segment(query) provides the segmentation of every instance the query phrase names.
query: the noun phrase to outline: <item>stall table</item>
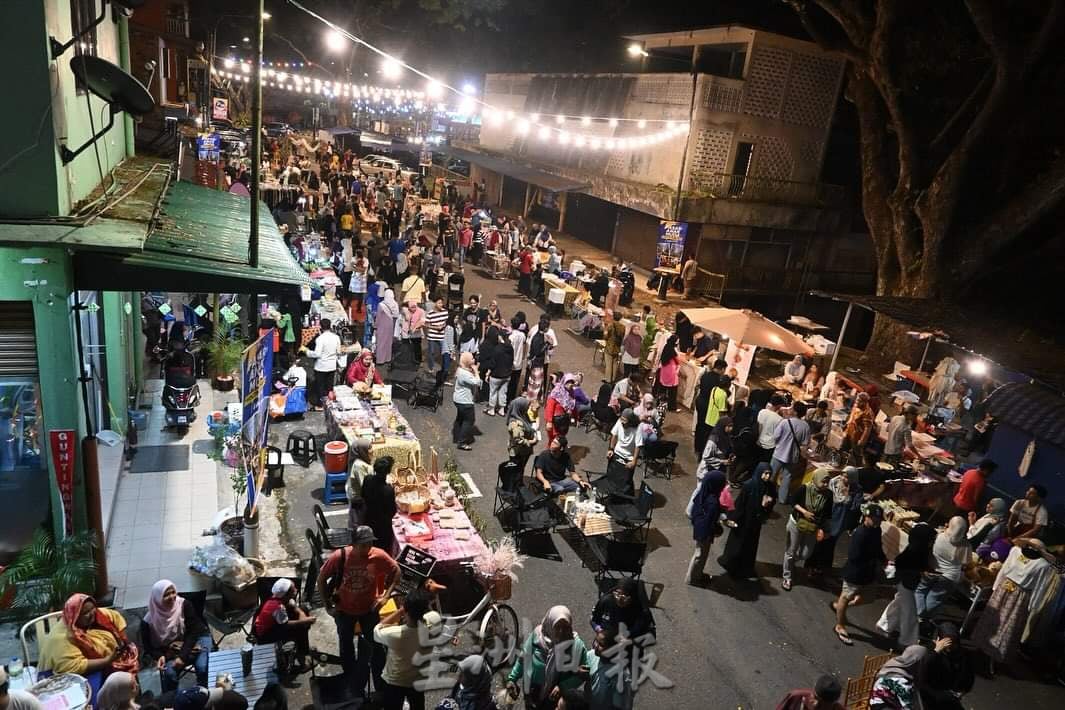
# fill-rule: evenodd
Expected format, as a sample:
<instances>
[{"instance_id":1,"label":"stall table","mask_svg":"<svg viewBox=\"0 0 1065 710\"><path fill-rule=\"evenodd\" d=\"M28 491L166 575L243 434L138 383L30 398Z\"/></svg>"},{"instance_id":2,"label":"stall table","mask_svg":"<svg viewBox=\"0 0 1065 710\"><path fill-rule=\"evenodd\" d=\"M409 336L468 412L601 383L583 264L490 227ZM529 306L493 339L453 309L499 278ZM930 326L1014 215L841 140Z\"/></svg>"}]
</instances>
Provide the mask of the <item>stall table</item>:
<instances>
[{"instance_id":1,"label":"stall table","mask_svg":"<svg viewBox=\"0 0 1065 710\"><path fill-rule=\"evenodd\" d=\"M542 277L545 287L545 292L550 288L556 288L565 291L563 307L569 308L578 296L580 291L567 283L559 276L545 273Z\"/></svg>"},{"instance_id":2,"label":"stall table","mask_svg":"<svg viewBox=\"0 0 1065 710\"><path fill-rule=\"evenodd\" d=\"M412 516L399 512L393 519L393 525L397 540L400 546L407 544L417 548L435 557L438 566L457 568L460 563L470 561L487 550L486 544L459 503L452 506L444 506L439 509L432 508L427 514L432 526L432 539L408 534L411 530L410 524L420 516ZM438 488L430 482L429 487L437 499Z\"/></svg>"},{"instance_id":3,"label":"stall table","mask_svg":"<svg viewBox=\"0 0 1065 710\"><path fill-rule=\"evenodd\" d=\"M233 689L247 700L249 707L253 707L260 698L269 683L278 681L274 669L276 661L274 644L253 645L252 665L250 674L244 675L240 649L230 649L211 652L208 659L208 674L215 679L220 673L229 673L233 680Z\"/></svg>"},{"instance_id":4,"label":"stall table","mask_svg":"<svg viewBox=\"0 0 1065 710\"><path fill-rule=\"evenodd\" d=\"M421 444L406 421L389 399L387 404L374 404L369 400L359 397L344 397L339 394L337 400L329 402L326 409L327 432L331 439L345 441L351 448L360 437L372 441L371 456L373 460L383 456L392 456L395 462L394 468L408 466L417 467L421 465ZM404 432L397 431L401 427L406 427ZM339 392L343 393L343 389L338 387ZM379 436L375 436L376 431L380 432Z\"/></svg>"},{"instance_id":5,"label":"stall table","mask_svg":"<svg viewBox=\"0 0 1065 710\"><path fill-rule=\"evenodd\" d=\"M923 474L913 478L896 479L885 481L885 489L880 498L892 499L907 507L915 509L926 509L938 512L950 503L957 490L958 484L948 479Z\"/></svg>"}]
</instances>

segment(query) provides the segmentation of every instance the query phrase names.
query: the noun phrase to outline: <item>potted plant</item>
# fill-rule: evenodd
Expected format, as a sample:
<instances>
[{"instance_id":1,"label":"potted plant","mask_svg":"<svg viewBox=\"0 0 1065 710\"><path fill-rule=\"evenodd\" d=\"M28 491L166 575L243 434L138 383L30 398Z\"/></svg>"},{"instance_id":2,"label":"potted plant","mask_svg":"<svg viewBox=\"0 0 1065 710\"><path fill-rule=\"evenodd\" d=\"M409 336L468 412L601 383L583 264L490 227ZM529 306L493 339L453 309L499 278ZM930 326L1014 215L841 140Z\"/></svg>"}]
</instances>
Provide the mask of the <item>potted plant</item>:
<instances>
[{"instance_id":1,"label":"potted plant","mask_svg":"<svg viewBox=\"0 0 1065 710\"><path fill-rule=\"evenodd\" d=\"M41 528L13 562L0 573L0 599L11 599L9 607L28 616L36 616L62 607L68 597L75 592L91 593L94 587L96 566L93 557L95 534L91 531L76 533L56 542L50 532Z\"/></svg>"},{"instance_id":2,"label":"potted plant","mask_svg":"<svg viewBox=\"0 0 1065 710\"><path fill-rule=\"evenodd\" d=\"M219 526L219 531L223 536L227 545L243 555L243 538L244 528L243 519L239 511L241 510L240 501L247 491L247 473L242 462L230 471L229 477L234 496L233 515L223 520Z\"/></svg>"},{"instance_id":3,"label":"potted plant","mask_svg":"<svg viewBox=\"0 0 1065 710\"><path fill-rule=\"evenodd\" d=\"M206 346L208 357L208 368L212 376L212 388L224 392L233 391L235 384L235 379L233 373L240 364L244 346L240 340L229 337L219 330L215 339Z\"/></svg>"}]
</instances>

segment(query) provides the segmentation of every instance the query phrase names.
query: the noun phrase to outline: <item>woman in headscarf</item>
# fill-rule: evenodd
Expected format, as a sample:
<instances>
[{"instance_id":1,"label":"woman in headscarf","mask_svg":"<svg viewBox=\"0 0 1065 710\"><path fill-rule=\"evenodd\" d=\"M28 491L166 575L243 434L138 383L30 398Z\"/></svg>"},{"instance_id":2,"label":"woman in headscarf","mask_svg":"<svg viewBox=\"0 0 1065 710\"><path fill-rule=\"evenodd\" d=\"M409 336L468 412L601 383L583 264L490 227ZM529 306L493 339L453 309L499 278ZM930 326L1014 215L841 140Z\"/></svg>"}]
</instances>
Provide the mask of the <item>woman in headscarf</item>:
<instances>
[{"instance_id":1,"label":"woman in headscarf","mask_svg":"<svg viewBox=\"0 0 1065 710\"><path fill-rule=\"evenodd\" d=\"M729 516L729 526L731 530L722 555L717 561L732 577L739 579L748 579L756 576L755 567L762 526L769 517L776 499L776 487L772 480L772 474L768 464L762 464L759 471L745 482L734 504L734 509Z\"/></svg>"},{"instance_id":2,"label":"woman in headscarf","mask_svg":"<svg viewBox=\"0 0 1065 710\"><path fill-rule=\"evenodd\" d=\"M508 453L512 462L517 464L523 476L528 459L532 454L538 439L538 432L536 426L537 413L539 409L539 402L523 396L515 399L510 403L507 415L507 427L509 440Z\"/></svg>"},{"instance_id":3,"label":"woman in headscarf","mask_svg":"<svg viewBox=\"0 0 1065 710\"><path fill-rule=\"evenodd\" d=\"M507 688L512 698L517 698L524 691L527 706L538 709L555 708L560 693L583 685L584 679L579 672L580 667L589 665L588 650L580 637L573 631L572 614L566 606L552 606L541 622L526 639L507 678Z\"/></svg>"},{"instance_id":4,"label":"woman in headscarf","mask_svg":"<svg viewBox=\"0 0 1065 710\"><path fill-rule=\"evenodd\" d=\"M976 518L974 513L970 515L971 523L967 536L970 545L976 549L977 554L983 558L985 551L990 549L991 545L1005 534L1008 515L1008 505L1003 498L993 498L988 502L983 516Z\"/></svg>"},{"instance_id":5,"label":"woman in headscarf","mask_svg":"<svg viewBox=\"0 0 1065 710\"><path fill-rule=\"evenodd\" d=\"M640 420L640 431L645 443L651 443L655 442L659 439L660 431L660 421L659 413L653 394L649 393L642 394L640 402L634 409L634 413Z\"/></svg>"},{"instance_id":6,"label":"woman in headscarf","mask_svg":"<svg viewBox=\"0 0 1065 710\"><path fill-rule=\"evenodd\" d=\"M688 503L686 512L692 525L695 550L688 567L686 582L691 585L699 585L710 581L704 570L713 541L722 531L719 519L722 511L719 500L722 491L727 483L724 473L720 470L710 470L698 483Z\"/></svg>"},{"instance_id":7,"label":"woman in headscarf","mask_svg":"<svg viewBox=\"0 0 1065 710\"><path fill-rule=\"evenodd\" d=\"M365 524L366 506L362 493L362 489L365 481L373 472L372 463L372 444L368 439L360 438L355 440L350 449L350 459L349 474L345 484L345 489L349 504L348 528L353 531L359 526Z\"/></svg>"},{"instance_id":8,"label":"woman in headscarf","mask_svg":"<svg viewBox=\"0 0 1065 710\"><path fill-rule=\"evenodd\" d=\"M600 597L593 610L591 617L591 625L595 633L610 627L618 628L623 625L626 638L634 641L648 634L654 635L656 628L652 613L641 593L639 583L631 578L623 578L610 592Z\"/></svg>"},{"instance_id":9,"label":"woman in headscarf","mask_svg":"<svg viewBox=\"0 0 1065 710\"><path fill-rule=\"evenodd\" d=\"M131 643L125 633L126 621L115 609L100 608L92 597L81 593L75 593L65 602L62 612L62 622L54 625L41 644L38 668L55 673L75 673L86 677L94 675L101 678L117 671L136 673L139 669L139 652L135 644Z\"/></svg>"},{"instance_id":10,"label":"woman in headscarf","mask_svg":"<svg viewBox=\"0 0 1065 710\"><path fill-rule=\"evenodd\" d=\"M853 467L848 467L840 474L830 476L829 486L832 496L831 517L823 537L815 545L806 563L808 574L816 574L832 569L837 541L842 534L853 529L860 520L860 507L865 498L858 481L858 470Z\"/></svg>"},{"instance_id":11,"label":"woman in headscarf","mask_svg":"<svg viewBox=\"0 0 1065 710\"><path fill-rule=\"evenodd\" d=\"M257 643L266 644L289 641L295 642L298 651L297 664L301 667L310 650L309 641L309 631L317 619L296 604L297 589L291 578L281 577L274 582L271 589L271 597L260 606L253 622L253 634Z\"/></svg>"},{"instance_id":12,"label":"woman in headscarf","mask_svg":"<svg viewBox=\"0 0 1065 710\"><path fill-rule=\"evenodd\" d=\"M425 312L417 301L411 301L406 303L402 316L402 328L403 338L408 342L416 362L420 363L422 359L422 339L425 323Z\"/></svg>"},{"instance_id":13,"label":"woman in headscarf","mask_svg":"<svg viewBox=\"0 0 1065 710\"><path fill-rule=\"evenodd\" d=\"M679 382L679 375L680 361L677 350L677 339L675 335L669 337L663 347L660 359L657 376L657 382L659 386L666 394L669 411L678 411L676 401Z\"/></svg>"},{"instance_id":14,"label":"woman in headscarf","mask_svg":"<svg viewBox=\"0 0 1065 710\"><path fill-rule=\"evenodd\" d=\"M623 368L623 372L626 376L639 370L641 359L643 341L639 333L639 323L634 320L626 329L621 346L621 361Z\"/></svg>"},{"instance_id":15,"label":"woman in headscarf","mask_svg":"<svg viewBox=\"0 0 1065 710\"><path fill-rule=\"evenodd\" d=\"M450 696L456 703L458 710L498 710L492 695L492 669L483 656L475 654L466 657L458 663L458 679L451 691Z\"/></svg>"},{"instance_id":16,"label":"woman in headscarf","mask_svg":"<svg viewBox=\"0 0 1065 710\"><path fill-rule=\"evenodd\" d=\"M384 291L384 296L378 307L374 325L376 340L375 355L377 363L383 365L391 362L392 356L393 341L396 325L401 316L400 307L396 300L394 290L390 288Z\"/></svg>"},{"instance_id":17,"label":"woman in headscarf","mask_svg":"<svg viewBox=\"0 0 1065 710\"><path fill-rule=\"evenodd\" d=\"M103 683L95 700L94 707L98 710L138 710L139 706L136 702L138 691L136 676L131 672L120 671L111 674Z\"/></svg>"},{"instance_id":18,"label":"woman in headscarf","mask_svg":"<svg viewBox=\"0 0 1065 710\"><path fill-rule=\"evenodd\" d=\"M398 510L395 490L387 479L394 465L393 457L386 455L375 459L373 463L373 474L363 481L362 493L366 508L366 524L374 531L375 546L384 550L394 557L398 556L399 548L393 525L393 519Z\"/></svg>"},{"instance_id":19,"label":"woman in headscarf","mask_svg":"<svg viewBox=\"0 0 1065 710\"><path fill-rule=\"evenodd\" d=\"M757 425L756 416L752 409L743 402L738 402L732 410L732 424L730 433L732 460L727 471L731 485L738 486L750 478L758 461L759 451L757 444Z\"/></svg>"},{"instance_id":20,"label":"woman in headscarf","mask_svg":"<svg viewBox=\"0 0 1065 710\"><path fill-rule=\"evenodd\" d=\"M568 434L570 426L570 419L576 408L576 401L573 396L572 391L576 385L576 376L566 372L548 395L544 413L544 419L547 431L547 447L558 436L564 436Z\"/></svg>"},{"instance_id":21,"label":"woman in headscarf","mask_svg":"<svg viewBox=\"0 0 1065 710\"><path fill-rule=\"evenodd\" d=\"M348 368L345 379L348 386L354 387L359 383L363 383L368 387L374 384L381 385L383 382L374 362L374 356L372 350L368 348L364 348L352 362L351 366Z\"/></svg>"},{"instance_id":22,"label":"woman in headscarf","mask_svg":"<svg viewBox=\"0 0 1065 710\"><path fill-rule=\"evenodd\" d=\"M902 646L909 646L918 642L919 623L916 604L915 590L923 575L934 568L932 557L932 548L935 538L935 529L925 523L919 523L910 530L907 547L894 559L896 588L895 596L885 609L877 623L877 628L887 635L898 632L898 643Z\"/></svg>"},{"instance_id":23,"label":"woman in headscarf","mask_svg":"<svg viewBox=\"0 0 1065 710\"><path fill-rule=\"evenodd\" d=\"M198 685L206 685L208 677L208 655L212 647L212 639L208 627L193 604L178 595L175 584L169 580L163 579L154 584L149 595L148 611L141 626L141 642L146 658L153 661L162 673L161 682L163 691L176 690L182 670L191 666L195 670Z\"/></svg>"},{"instance_id":24,"label":"woman in headscarf","mask_svg":"<svg viewBox=\"0 0 1065 710\"><path fill-rule=\"evenodd\" d=\"M991 674L995 674L995 663L1008 663L1015 658L1030 619L1039 613L1054 595L1047 595L1048 588L1061 582L1055 568L1045 557L1046 548L1042 540L1017 538L994 582L992 594L973 631L972 642L989 658Z\"/></svg>"},{"instance_id":25,"label":"woman in headscarf","mask_svg":"<svg viewBox=\"0 0 1065 710\"><path fill-rule=\"evenodd\" d=\"M882 710L921 710L922 706L920 691L931 654L930 650L922 646L913 644L906 647L902 654L884 664L877 674L869 700L869 709L876 708Z\"/></svg>"},{"instance_id":26,"label":"woman in headscarf","mask_svg":"<svg viewBox=\"0 0 1065 710\"><path fill-rule=\"evenodd\" d=\"M927 574L922 577L915 591L916 609L919 617L925 619L933 617L948 594L962 581L963 571L970 559L971 549L967 538L968 524L962 516L954 516L950 520L946 529L938 534L933 545L932 554L936 564L936 574Z\"/></svg>"},{"instance_id":27,"label":"woman in headscarf","mask_svg":"<svg viewBox=\"0 0 1065 710\"><path fill-rule=\"evenodd\" d=\"M794 567L804 565L811 552L817 539L823 536L831 515L832 497L828 487L829 473L828 469L818 469L814 474L811 482L800 487L791 497L792 510L786 525L787 540L783 562L782 587L786 592L791 590Z\"/></svg>"}]
</instances>

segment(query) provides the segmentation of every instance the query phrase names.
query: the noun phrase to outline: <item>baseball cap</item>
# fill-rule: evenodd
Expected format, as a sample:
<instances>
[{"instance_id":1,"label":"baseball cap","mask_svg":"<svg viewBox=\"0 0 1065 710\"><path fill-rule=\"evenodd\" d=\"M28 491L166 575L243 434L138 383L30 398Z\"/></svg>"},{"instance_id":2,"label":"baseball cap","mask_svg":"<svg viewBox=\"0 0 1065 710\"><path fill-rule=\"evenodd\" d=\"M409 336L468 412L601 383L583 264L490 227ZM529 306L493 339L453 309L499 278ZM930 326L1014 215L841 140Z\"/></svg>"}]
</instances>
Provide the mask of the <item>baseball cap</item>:
<instances>
[{"instance_id":1,"label":"baseball cap","mask_svg":"<svg viewBox=\"0 0 1065 710\"><path fill-rule=\"evenodd\" d=\"M373 543L376 539L372 529L369 526L361 525L355 529L352 540L353 544L364 544Z\"/></svg>"}]
</instances>

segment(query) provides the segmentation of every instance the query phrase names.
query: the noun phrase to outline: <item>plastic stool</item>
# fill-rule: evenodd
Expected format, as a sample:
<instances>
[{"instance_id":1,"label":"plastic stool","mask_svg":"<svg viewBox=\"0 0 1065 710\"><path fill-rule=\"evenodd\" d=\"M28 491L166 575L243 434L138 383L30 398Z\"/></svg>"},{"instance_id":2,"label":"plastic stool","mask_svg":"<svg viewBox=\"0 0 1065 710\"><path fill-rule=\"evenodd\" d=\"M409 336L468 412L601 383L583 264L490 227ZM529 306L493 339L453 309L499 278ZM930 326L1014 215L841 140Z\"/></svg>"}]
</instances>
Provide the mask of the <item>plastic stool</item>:
<instances>
[{"instance_id":1,"label":"plastic stool","mask_svg":"<svg viewBox=\"0 0 1065 710\"><path fill-rule=\"evenodd\" d=\"M343 473L326 473L323 494L323 501L328 505L345 502L347 501L346 488L345 488L348 477L347 472Z\"/></svg>"},{"instance_id":2,"label":"plastic stool","mask_svg":"<svg viewBox=\"0 0 1065 710\"><path fill-rule=\"evenodd\" d=\"M315 438L311 432L304 430L295 430L288 436L286 447L286 451L291 454L294 461L300 464L304 468L308 467L311 461L318 460Z\"/></svg>"}]
</instances>

